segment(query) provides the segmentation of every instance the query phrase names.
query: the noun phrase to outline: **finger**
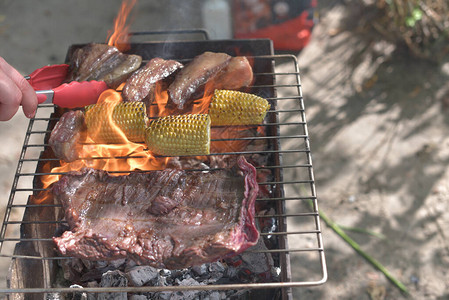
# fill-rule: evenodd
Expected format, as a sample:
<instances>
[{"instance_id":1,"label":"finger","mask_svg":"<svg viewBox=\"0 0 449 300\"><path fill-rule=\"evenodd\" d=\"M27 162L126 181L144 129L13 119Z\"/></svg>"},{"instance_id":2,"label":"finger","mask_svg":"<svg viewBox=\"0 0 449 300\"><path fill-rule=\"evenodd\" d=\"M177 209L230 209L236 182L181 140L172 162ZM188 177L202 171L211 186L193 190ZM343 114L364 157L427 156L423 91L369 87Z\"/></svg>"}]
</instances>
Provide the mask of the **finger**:
<instances>
[{"instance_id":1,"label":"finger","mask_svg":"<svg viewBox=\"0 0 449 300\"><path fill-rule=\"evenodd\" d=\"M11 119L16 113L19 107L22 100L22 93L16 85L9 76L4 73L0 67L0 121L6 121Z\"/></svg>"},{"instance_id":2,"label":"finger","mask_svg":"<svg viewBox=\"0 0 449 300\"><path fill-rule=\"evenodd\" d=\"M0 58L0 68L2 68L5 74L9 75L11 79L19 89L22 95L20 105L22 105L23 111L25 115L29 118L33 117L35 113L38 103L37 96L34 90L27 80L14 68L8 64L5 60Z\"/></svg>"},{"instance_id":3,"label":"finger","mask_svg":"<svg viewBox=\"0 0 449 300\"><path fill-rule=\"evenodd\" d=\"M16 83L21 91L22 91L22 101L21 103L24 114L29 118L35 117L34 116L37 108L38 102L37 96L35 91L26 79L22 76L18 77L20 78L16 78Z\"/></svg>"}]
</instances>

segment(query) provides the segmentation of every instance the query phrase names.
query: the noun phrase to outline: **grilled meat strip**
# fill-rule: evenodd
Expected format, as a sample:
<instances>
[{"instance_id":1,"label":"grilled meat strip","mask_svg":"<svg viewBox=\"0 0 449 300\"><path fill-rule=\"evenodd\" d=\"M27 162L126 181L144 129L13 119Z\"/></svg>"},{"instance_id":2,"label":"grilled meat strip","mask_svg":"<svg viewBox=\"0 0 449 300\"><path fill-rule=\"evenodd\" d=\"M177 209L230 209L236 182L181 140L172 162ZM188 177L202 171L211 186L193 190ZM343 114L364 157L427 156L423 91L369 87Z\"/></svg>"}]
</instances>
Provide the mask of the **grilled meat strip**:
<instances>
[{"instance_id":1,"label":"grilled meat strip","mask_svg":"<svg viewBox=\"0 0 449 300\"><path fill-rule=\"evenodd\" d=\"M88 169L63 176L53 187L53 196L62 204L70 229L54 239L61 254L91 260L110 260L127 257L141 264L147 264L160 268L177 269L213 261L240 253L257 242L259 234L255 226L255 201L258 190L255 168L241 156L237 161L237 166L231 169L205 172L189 172L178 169L168 169L146 173L134 173L124 176L111 176L105 171Z\"/></svg>"},{"instance_id":2,"label":"grilled meat strip","mask_svg":"<svg viewBox=\"0 0 449 300\"><path fill-rule=\"evenodd\" d=\"M153 102L155 95L154 96L156 83L168 77L175 72L183 67L182 63L172 60L165 60L161 58L153 58L143 67L133 73L124 86L122 94L124 101L144 101L147 107Z\"/></svg>"},{"instance_id":3,"label":"grilled meat strip","mask_svg":"<svg viewBox=\"0 0 449 300\"><path fill-rule=\"evenodd\" d=\"M141 56L137 55L129 55L121 53L116 47L101 44L91 43L84 47L76 50L70 58L70 63L68 81L83 81L94 80L105 81L110 88L116 88L123 82L136 70L140 67L142 60Z\"/></svg>"},{"instance_id":4,"label":"grilled meat strip","mask_svg":"<svg viewBox=\"0 0 449 300\"><path fill-rule=\"evenodd\" d=\"M223 53L204 52L204 53L196 57L177 74L173 83L169 85L168 92L170 97L170 101L177 106L178 109L182 110L186 102L190 100L192 95L210 79L217 74L227 66L232 57L227 54Z\"/></svg>"},{"instance_id":5,"label":"grilled meat strip","mask_svg":"<svg viewBox=\"0 0 449 300\"><path fill-rule=\"evenodd\" d=\"M84 114L81 110L72 110L63 114L52 131L49 139L49 143L55 154L55 156L67 162L71 162L76 160L81 147L80 140L84 138L84 133L86 129L85 125Z\"/></svg>"}]
</instances>

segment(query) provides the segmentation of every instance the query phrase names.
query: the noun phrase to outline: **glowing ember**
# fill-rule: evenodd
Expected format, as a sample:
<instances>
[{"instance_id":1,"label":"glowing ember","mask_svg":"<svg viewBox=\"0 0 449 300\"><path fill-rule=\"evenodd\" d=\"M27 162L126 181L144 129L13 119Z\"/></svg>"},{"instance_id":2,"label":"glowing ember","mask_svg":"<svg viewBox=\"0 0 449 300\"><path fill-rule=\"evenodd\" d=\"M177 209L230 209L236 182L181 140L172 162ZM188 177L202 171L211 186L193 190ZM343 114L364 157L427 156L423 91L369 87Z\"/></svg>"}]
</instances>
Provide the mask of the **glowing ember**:
<instances>
[{"instance_id":1,"label":"glowing ember","mask_svg":"<svg viewBox=\"0 0 449 300\"><path fill-rule=\"evenodd\" d=\"M137 0L124 0L119 11L118 15L114 21L114 25L113 30L108 32L108 45L117 47L122 53L129 49L129 25L126 25L126 22L129 15Z\"/></svg>"}]
</instances>

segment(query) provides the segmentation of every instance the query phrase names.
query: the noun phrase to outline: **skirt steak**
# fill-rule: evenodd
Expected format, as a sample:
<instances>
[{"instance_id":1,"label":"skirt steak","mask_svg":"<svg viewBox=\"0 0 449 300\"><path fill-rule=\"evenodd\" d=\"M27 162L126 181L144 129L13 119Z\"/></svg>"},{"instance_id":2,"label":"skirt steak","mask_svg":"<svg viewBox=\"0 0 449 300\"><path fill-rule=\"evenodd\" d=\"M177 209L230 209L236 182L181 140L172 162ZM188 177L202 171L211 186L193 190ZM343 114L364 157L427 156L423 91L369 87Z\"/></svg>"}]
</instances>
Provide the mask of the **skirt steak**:
<instances>
[{"instance_id":1,"label":"skirt steak","mask_svg":"<svg viewBox=\"0 0 449 300\"><path fill-rule=\"evenodd\" d=\"M160 268L177 269L213 261L240 253L257 242L259 235L254 222L255 202L258 191L255 168L242 156L237 159L237 165L231 169L200 172L190 172L179 169L168 169L157 171L132 173L124 176L111 176L105 171L90 169L70 173L62 177L53 187L53 195L62 204L70 230L65 232L54 240L61 254L91 260L109 260L127 257L141 264L146 264Z\"/></svg>"}]
</instances>

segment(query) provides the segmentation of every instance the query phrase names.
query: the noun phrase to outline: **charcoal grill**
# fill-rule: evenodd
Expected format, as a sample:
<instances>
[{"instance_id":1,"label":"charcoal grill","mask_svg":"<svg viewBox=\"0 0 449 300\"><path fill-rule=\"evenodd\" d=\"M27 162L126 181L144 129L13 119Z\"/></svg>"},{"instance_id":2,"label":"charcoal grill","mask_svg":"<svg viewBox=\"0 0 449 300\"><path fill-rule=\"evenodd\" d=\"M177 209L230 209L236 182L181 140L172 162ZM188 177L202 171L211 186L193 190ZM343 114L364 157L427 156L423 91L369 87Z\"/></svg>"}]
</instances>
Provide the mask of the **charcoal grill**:
<instances>
[{"instance_id":1,"label":"charcoal grill","mask_svg":"<svg viewBox=\"0 0 449 300\"><path fill-rule=\"evenodd\" d=\"M94 293L105 292L147 292L187 290L214 290L247 289L252 291L269 290L272 298L292 299L292 288L319 285L326 281L327 274L317 201L308 132L298 66L296 57L292 55L274 55L271 41L263 39L210 41L204 33L205 39L193 40L132 42L129 52L142 55L145 60L155 57L178 60L185 63L204 51L225 52L231 55L246 55L253 61L255 80L250 92L258 94L273 103L265 121L266 136L256 138L267 140L270 147L261 154L270 156L268 165L256 167L272 173L269 182L259 182L260 186L270 187L272 193L270 197L256 199L260 203L269 203L275 210L257 217L274 220L276 229L260 233L266 238L276 239L276 246L265 251L275 257L280 278L275 282L254 282L218 284L199 286L156 286L109 288L83 288L82 292ZM0 293L12 299L41 299L50 295L72 293L77 289L65 287L55 279L58 271L58 261L66 259L55 254L51 239L61 222L61 207L54 203L35 203L32 196L45 191L39 179L50 172L45 163L57 165L59 161L51 155L47 142L51 131L63 111L50 104L39 105L36 116L30 120L6 209L0 235L1 259L10 262L10 271L6 282L0 283ZM68 52L68 56L73 50L84 45L73 45ZM152 32L135 34L151 36L156 33ZM226 153L232 155L249 153Z\"/></svg>"}]
</instances>

